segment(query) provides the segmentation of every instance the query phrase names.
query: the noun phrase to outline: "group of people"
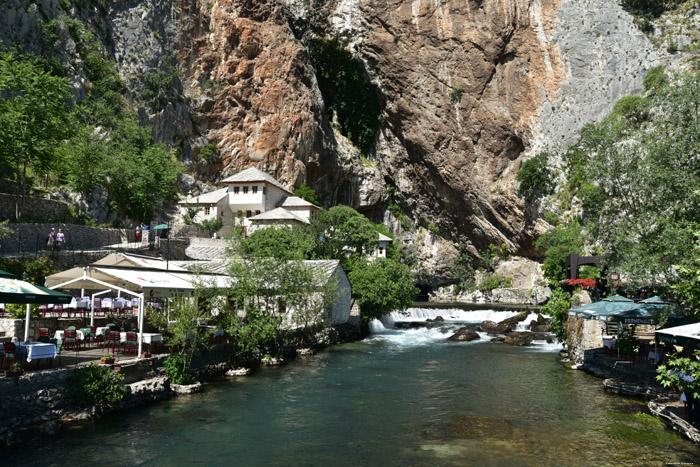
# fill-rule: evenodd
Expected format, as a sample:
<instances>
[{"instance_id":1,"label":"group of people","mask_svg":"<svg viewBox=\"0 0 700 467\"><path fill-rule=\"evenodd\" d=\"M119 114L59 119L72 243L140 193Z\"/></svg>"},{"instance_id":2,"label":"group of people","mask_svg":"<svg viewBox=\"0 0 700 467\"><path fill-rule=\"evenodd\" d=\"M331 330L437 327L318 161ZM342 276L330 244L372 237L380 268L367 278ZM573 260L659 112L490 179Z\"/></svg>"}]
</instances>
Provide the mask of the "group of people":
<instances>
[{"instance_id":1,"label":"group of people","mask_svg":"<svg viewBox=\"0 0 700 467\"><path fill-rule=\"evenodd\" d=\"M65 243L65 235L60 227L56 233L55 228L52 227L50 232L47 238L47 249L53 251L60 251Z\"/></svg>"},{"instance_id":2,"label":"group of people","mask_svg":"<svg viewBox=\"0 0 700 467\"><path fill-rule=\"evenodd\" d=\"M137 242L140 242L142 238L142 234L143 232L148 230L148 226L144 225L146 224L141 223L141 224L136 226L135 231L135 237Z\"/></svg>"}]
</instances>

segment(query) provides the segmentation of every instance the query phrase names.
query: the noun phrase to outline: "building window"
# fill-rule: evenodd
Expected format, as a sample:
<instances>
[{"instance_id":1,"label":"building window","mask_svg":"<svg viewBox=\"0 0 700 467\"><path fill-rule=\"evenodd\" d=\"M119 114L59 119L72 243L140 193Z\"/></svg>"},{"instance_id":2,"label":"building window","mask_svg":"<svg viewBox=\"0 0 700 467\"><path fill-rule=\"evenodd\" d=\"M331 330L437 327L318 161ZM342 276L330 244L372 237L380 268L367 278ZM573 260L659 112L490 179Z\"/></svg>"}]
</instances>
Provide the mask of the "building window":
<instances>
[{"instance_id":1,"label":"building window","mask_svg":"<svg viewBox=\"0 0 700 467\"><path fill-rule=\"evenodd\" d=\"M253 194L257 194L258 188L257 186L253 186L252 188L252 192Z\"/></svg>"},{"instance_id":2,"label":"building window","mask_svg":"<svg viewBox=\"0 0 700 467\"><path fill-rule=\"evenodd\" d=\"M247 194L248 192L248 186L244 186L243 189L243 194Z\"/></svg>"},{"instance_id":3,"label":"building window","mask_svg":"<svg viewBox=\"0 0 700 467\"><path fill-rule=\"evenodd\" d=\"M204 209L204 213L205 215L209 215L210 213L210 207L205 207Z\"/></svg>"},{"instance_id":4,"label":"building window","mask_svg":"<svg viewBox=\"0 0 700 467\"><path fill-rule=\"evenodd\" d=\"M259 210L257 210L255 211L256 215L258 215L262 212Z\"/></svg>"},{"instance_id":5,"label":"building window","mask_svg":"<svg viewBox=\"0 0 700 467\"><path fill-rule=\"evenodd\" d=\"M263 185L262 188L262 193L264 196L265 192L265 185Z\"/></svg>"},{"instance_id":6,"label":"building window","mask_svg":"<svg viewBox=\"0 0 700 467\"><path fill-rule=\"evenodd\" d=\"M239 194L239 187L237 186L236 185L233 189L233 193L235 194Z\"/></svg>"},{"instance_id":7,"label":"building window","mask_svg":"<svg viewBox=\"0 0 700 467\"><path fill-rule=\"evenodd\" d=\"M246 212L246 216L247 218L252 216L252 214L250 210L247 210Z\"/></svg>"},{"instance_id":8,"label":"building window","mask_svg":"<svg viewBox=\"0 0 700 467\"><path fill-rule=\"evenodd\" d=\"M384 256L384 249L383 247L379 247L378 250L379 256Z\"/></svg>"}]
</instances>

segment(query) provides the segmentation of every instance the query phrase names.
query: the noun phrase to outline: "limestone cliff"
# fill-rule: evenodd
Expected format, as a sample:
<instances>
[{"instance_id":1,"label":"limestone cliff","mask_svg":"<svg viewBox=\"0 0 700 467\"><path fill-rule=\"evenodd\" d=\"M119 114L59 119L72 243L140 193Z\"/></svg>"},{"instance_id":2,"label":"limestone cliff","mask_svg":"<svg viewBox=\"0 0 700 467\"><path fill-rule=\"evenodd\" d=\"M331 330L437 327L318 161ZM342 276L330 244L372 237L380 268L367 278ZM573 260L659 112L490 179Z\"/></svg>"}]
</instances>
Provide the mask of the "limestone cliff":
<instances>
[{"instance_id":1,"label":"limestone cliff","mask_svg":"<svg viewBox=\"0 0 700 467\"><path fill-rule=\"evenodd\" d=\"M110 2L72 2L43 0L32 3L8 0L0 25L0 40L37 48L38 20L67 13L93 26L118 64L119 74L136 94L143 85L143 75L172 63L179 73L171 101L157 112L145 106L141 109L142 120L153 126L155 139L180 148L192 176L210 184L253 163L292 187L305 182L318 190L327 204L346 203L389 225L416 250L422 283L439 284L447 277L455 243L466 243L474 253L491 243L506 243L511 253L530 254L533 240L544 227L537 219L538 206L528 206L516 195L515 176L522 160L537 151L569 143L583 125L604 116L619 97L638 92L646 69L676 59L651 43L617 2L606 0L125 0ZM341 37L362 65L380 101L382 124L372 150L364 156L335 128L317 81L308 50L317 37ZM215 143L221 156L205 168L194 161L201 147ZM390 198L410 220L402 226L386 208ZM185 190L207 189L193 178L186 179ZM80 97L80 69L74 69L76 97ZM386 185L396 187L390 197Z\"/></svg>"}]
</instances>

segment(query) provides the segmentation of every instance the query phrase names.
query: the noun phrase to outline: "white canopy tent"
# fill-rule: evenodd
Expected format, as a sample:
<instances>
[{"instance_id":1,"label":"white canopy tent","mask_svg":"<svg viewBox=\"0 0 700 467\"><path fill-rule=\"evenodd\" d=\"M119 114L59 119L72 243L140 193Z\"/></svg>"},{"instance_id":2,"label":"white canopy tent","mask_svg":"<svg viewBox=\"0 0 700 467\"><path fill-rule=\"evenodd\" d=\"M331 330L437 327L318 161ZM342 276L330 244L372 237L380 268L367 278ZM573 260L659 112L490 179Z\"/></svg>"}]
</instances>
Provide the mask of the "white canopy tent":
<instances>
[{"instance_id":1,"label":"white canopy tent","mask_svg":"<svg viewBox=\"0 0 700 467\"><path fill-rule=\"evenodd\" d=\"M173 272L151 268L155 264L151 261L151 266L147 266L131 268L117 267L94 267L98 264L82 268L75 268L48 276L46 280L46 285L49 289L66 288L79 288L83 290L101 290L92 295L92 305L96 296L104 294L112 290L131 295L139 298L138 316L139 338L139 355L141 354L145 298L152 298L192 296L197 286L211 286L219 288L227 287L230 277L207 274L193 274L177 266ZM94 325L94 306L91 305L91 325ZM103 262L106 258L97 262Z\"/></svg>"}]
</instances>

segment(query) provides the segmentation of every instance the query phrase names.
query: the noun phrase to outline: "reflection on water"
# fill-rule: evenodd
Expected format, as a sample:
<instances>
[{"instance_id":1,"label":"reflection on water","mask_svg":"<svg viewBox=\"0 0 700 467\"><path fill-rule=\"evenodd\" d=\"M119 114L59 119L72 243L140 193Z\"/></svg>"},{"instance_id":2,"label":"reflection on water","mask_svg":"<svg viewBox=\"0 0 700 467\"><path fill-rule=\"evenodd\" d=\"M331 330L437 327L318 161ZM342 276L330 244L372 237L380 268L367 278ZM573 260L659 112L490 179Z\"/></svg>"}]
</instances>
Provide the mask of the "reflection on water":
<instances>
[{"instance_id":1,"label":"reflection on water","mask_svg":"<svg viewBox=\"0 0 700 467\"><path fill-rule=\"evenodd\" d=\"M449 332L437 329L389 330L360 342L339 346L280 368L260 369L253 376L211 384L204 393L180 398L85 423L41 443L26 445L2 459L7 463L83 465L94 461L106 465L177 465L192 462L220 465L636 465L660 465L673 462L693 462L700 458L700 448L671 432L655 419L643 415L645 404L605 394L600 380L561 367L557 352L516 348L494 342L454 343L445 340Z\"/></svg>"}]
</instances>

